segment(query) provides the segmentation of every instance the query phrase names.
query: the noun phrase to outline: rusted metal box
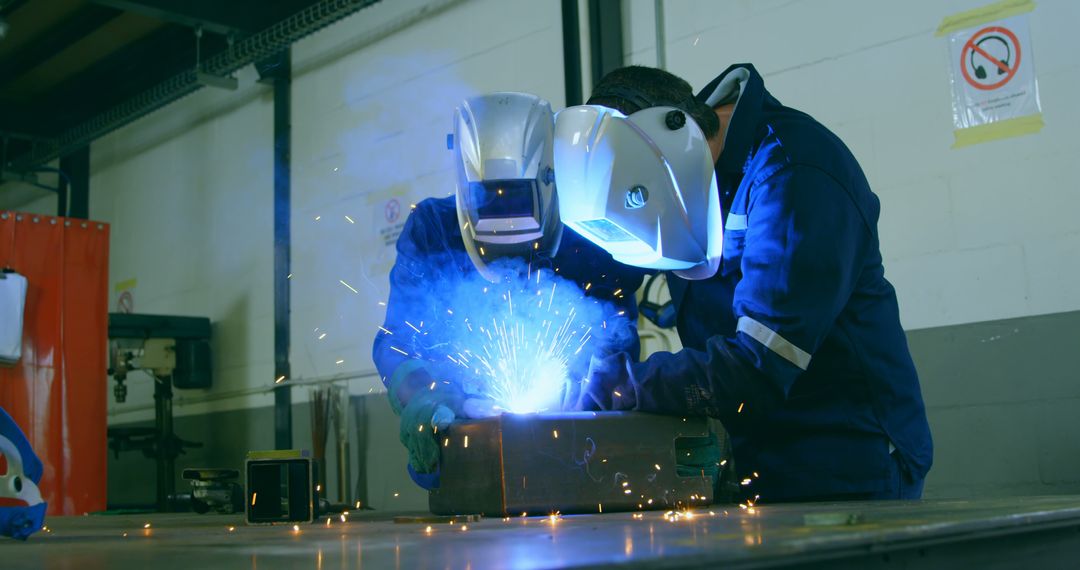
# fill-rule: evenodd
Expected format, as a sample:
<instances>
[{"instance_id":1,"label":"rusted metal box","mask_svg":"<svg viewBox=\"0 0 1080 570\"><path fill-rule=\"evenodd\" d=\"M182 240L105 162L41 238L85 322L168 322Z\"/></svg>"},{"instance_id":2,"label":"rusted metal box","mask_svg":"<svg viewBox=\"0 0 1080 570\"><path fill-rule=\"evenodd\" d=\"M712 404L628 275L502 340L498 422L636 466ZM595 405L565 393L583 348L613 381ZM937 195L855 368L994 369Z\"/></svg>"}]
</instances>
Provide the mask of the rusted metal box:
<instances>
[{"instance_id":1,"label":"rusted metal box","mask_svg":"<svg viewBox=\"0 0 1080 570\"><path fill-rule=\"evenodd\" d=\"M709 435L707 420L624 412L579 412L552 414L504 415L488 419L459 421L440 434L442 447L440 487L429 494L429 507L433 513L442 515L479 513L490 517L528 514L612 512L645 509L664 509L709 504L713 497L712 478L707 476L679 477L676 471L676 439Z\"/></svg>"}]
</instances>

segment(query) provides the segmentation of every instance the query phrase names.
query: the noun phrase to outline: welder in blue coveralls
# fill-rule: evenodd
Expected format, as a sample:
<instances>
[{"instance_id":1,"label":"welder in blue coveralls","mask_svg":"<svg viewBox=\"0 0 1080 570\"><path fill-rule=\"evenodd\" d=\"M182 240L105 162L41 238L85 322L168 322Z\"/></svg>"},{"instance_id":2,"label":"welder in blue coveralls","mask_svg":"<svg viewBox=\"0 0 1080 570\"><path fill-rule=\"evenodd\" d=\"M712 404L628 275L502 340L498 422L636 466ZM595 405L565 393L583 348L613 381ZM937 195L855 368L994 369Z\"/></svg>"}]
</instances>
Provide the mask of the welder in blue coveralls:
<instances>
[{"instance_id":1,"label":"welder in blue coveralls","mask_svg":"<svg viewBox=\"0 0 1080 570\"><path fill-rule=\"evenodd\" d=\"M490 282L499 282L506 267L528 267L530 272L545 268L585 289L588 297L612 302L634 322L637 313L633 293L641 283L642 270L613 262L611 255L564 227L559 218L558 197L555 189L552 159L553 114L549 104L536 96L518 93L496 93L465 100L455 114L455 132L451 140L458 172L457 193L452 197L423 199L412 211L397 242L397 257L390 274L390 291L385 322L374 343L373 360L387 387L392 408L401 416L400 438L409 451L409 473L418 484L428 489L438 486L439 445L435 437L435 429L447 427L455 417L489 416L491 408L464 393L459 382L443 382L461 375L462 368L448 365L438 346L430 348L434 358L417 358L415 346L426 339L406 324L422 327L456 304L444 297L449 284L480 274ZM635 361L639 348L635 330L621 348ZM520 260L515 264L501 264L508 259Z\"/></svg>"},{"instance_id":2,"label":"welder in blue coveralls","mask_svg":"<svg viewBox=\"0 0 1080 570\"><path fill-rule=\"evenodd\" d=\"M751 64L733 65L694 96L688 82L661 70L634 66L613 71L596 86L588 105L568 108L556 117L555 160L563 222L628 264L675 272L668 276L683 351L656 353L640 364L624 353L595 359L572 404L578 408L703 415L720 419L731 435L737 472L750 481L744 491L765 501L893 499L919 499L932 459L932 443L917 376L900 323L895 291L884 275L877 228L880 206L855 158L839 138L806 114L784 106L766 91L761 77Z\"/></svg>"}]
</instances>

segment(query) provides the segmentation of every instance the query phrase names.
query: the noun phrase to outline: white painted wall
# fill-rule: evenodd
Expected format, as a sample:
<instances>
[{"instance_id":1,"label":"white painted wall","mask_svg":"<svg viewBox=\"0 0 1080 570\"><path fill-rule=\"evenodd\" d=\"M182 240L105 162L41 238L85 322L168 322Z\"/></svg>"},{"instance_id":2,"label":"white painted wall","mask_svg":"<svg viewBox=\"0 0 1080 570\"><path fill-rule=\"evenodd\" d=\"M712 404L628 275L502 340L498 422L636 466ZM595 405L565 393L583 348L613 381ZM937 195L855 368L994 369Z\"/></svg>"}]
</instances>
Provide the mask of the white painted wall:
<instances>
[{"instance_id":1,"label":"white painted wall","mask_svg":"<svg viewBox=\"0 0 1080 570\"><path fill-rule=\"evenodd\" d=\"M451 152L445 147L454 108L464 97L497 90L532 92L546 98L558 109L564 104L561 15L558 2L476 0L453 4L434 17L417 23L367 48L346 55L297 77L294 89L293 153L293 193L292 364L294 376L308 377L373 370L370 356L372 339L385 314L379 303L388 297L387 273L393 261L393 240L385 241L378 232L392 225L385 217L386 202L396 199L403 210L396 223L403 222L410 205L426 197L451 195L455 183ZM296 45L294 52L298 67L321 52L347 42L362 22L361 14ZM382 388L379 377L369 376L352 384L355 392ZM342 281L358 291L354 294Z\"/></svg>"},{"instance_id":2,"label":"white painted wall","mask_svg":"<svg viewBox=\"0 0 1080 570\"><path fill-rule=\"evenodd\" d=\"M115 309L116 284L135 278L135 312L203 316L212 319L214 388L207 391L179 391L176 414L183 415L246 405L269 404L269 396L247 397L240 402L223 400L187 405L182 402L272 381L272 208L272 105L265 86L254 84L254 72L248 69L240 76L246 87L239 93L204 90L91 144L90 216L111 223L110 272L111 309ZM122 422L153 417L150 377L139 374L129 380L129 397L125 404L109 403L113 421Z\"/></svg>"},{"instance_id":3,"label":"white painted wall","mask_svg":"<svg viewBox=\"0 0 1080 570\"><path fill-rule=\"evenodd\" d=\"M839 135L854 151L882 203L881 238L887 276L897 288L904 327L914 329L1080 309L1080 190L1080 174L1073 166L1080 118L1074 103L1080 96L1080 65L1071 49L1072 27L1080 18L1080 4L1069 0L1041 0L1029 16L1045 126L1039 134L953 150L947 40L933 35L944 16L989 4L988 0L867 1L863 0L668 0L664 2L667 68L699 89L732 63L752 62L763 75L767 89L784 104L808 112ZM656 65L653 0L624 0L627 63Z\"/></svg>"}]
</instances>

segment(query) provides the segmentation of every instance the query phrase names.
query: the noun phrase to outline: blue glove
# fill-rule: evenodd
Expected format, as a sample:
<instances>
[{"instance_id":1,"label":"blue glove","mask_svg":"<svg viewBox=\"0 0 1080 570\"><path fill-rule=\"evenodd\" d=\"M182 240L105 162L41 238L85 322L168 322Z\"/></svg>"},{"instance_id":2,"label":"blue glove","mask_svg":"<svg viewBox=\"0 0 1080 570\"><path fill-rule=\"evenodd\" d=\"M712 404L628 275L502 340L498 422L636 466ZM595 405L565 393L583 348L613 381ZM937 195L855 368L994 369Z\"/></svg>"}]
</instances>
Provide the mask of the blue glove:
<instances>
[{"instance_id":1,"label":"blue glove","mask_svg":"<svg viewBox=\"0 0 1080 570\"><path fill-rule=\"evenodd\" d=\"M708 436L692 437L680 437L675 440L676 458L676 470L678 475L684 477L702 476L711 478L715 484L719 477L721 456L721 446L716 434L710 432Z\"/></svg>"},{"instance_id":2,"label":"blue glove","mask_svg":"<svg viewBox=\"0 0 1080 570\"><path fill-rule=\"evenodd\" d=\"M605 357L592 356L587 377L579 383L570 382L564 397L564 408L576 411L610 411L635 409L637 405L637 389L631 380L630 369L631 363L628 353L621 352Z\"/></svg>"},{"instance_id":3,"label":"blue glove","mask_svg":"<svg viewBox=\"0 0 1080 570\"><path fill-rule=\"evenodd\" d=\"M23 433L8 414L0 407L0 453L7 461L7 473L0 476L0 498L26 503L26 506L14 506L0 507L0 535L8 536L25 541L29 536L42 528L47 505L42 499L38 488L43 472L42 464L30 446Z\"/></svg>"},{"instance_id":4,"label":"blue glove","mask_svg":"<svg viewBox=\"0 0 1080 570\"><path fill-rule=\"evenodd\" d=\"M564 408L577 411L610 411L638 409L641 399L647 399L631 375L631 362L627 353L619 353L605 357L591 357L588 377L580 383L570 383L564 397ZM721 459L721 445L715 434L711 433L707 436L678 438L675 443L677 472L679 476L709 476L715 483L719 476L719 463Z\"/></svg>"},{"instance_id":5,"label":"blue glove","mask_svg":"<svg viewBox=\"0 0 1080 570\"><path fill-rule=\"evenodd\" d=\"M463 398L449 390L441 390L437 389L428 393L418 393L410 400L401 413L400 432L400 440L408 450L410 471L420 474L432 474L438 472L440 449L436 434L439 429L446 429L456 416L451 406Z\"/></svg>"},{"instance_id":6,"label":"blue glove","mask_svg":"<svg viewBox=\"0 0 1080 570\"><path fill-rule=\"evenodd\" d=\"M499 413L491 401L477 398L467 398L459 386L460 378L448 381L436 381L420 361L407 361L389 382L389 397L394 411L400 415L400 440L407 450L409 458L408 471L412 479L420 486L429 490L439 486L440 441L437 435L438 431L447 429L456 418L479 418L492 416Z\"/></svg>"}]
</instances>

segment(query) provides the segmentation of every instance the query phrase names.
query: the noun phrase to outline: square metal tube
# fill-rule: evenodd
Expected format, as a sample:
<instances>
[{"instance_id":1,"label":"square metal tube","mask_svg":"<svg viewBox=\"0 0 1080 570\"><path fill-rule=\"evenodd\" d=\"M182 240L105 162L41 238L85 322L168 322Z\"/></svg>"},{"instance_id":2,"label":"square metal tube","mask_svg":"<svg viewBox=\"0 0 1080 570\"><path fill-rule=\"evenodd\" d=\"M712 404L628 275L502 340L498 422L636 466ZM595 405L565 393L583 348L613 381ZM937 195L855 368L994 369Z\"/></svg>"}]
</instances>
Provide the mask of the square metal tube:
<instances>
[{"instance_id":1,"label":"square metal tube","mask_svg":"<svg viewBox=\"0 0 1080 570\"><path fill-rule=\"evenodd\" d=\"M707 420L625 412L581 412L552 414L502 415L491 419L459 421L438 434L442 453L440 468L440 487L430 492L429 507L434 514L482 514L488 516L514 516L528 514L612 512L645 509L671 509L712 503L713 487L711 476L679 477L676 468L676 438L708 436Z\"/></svg>"}]
</instances>

